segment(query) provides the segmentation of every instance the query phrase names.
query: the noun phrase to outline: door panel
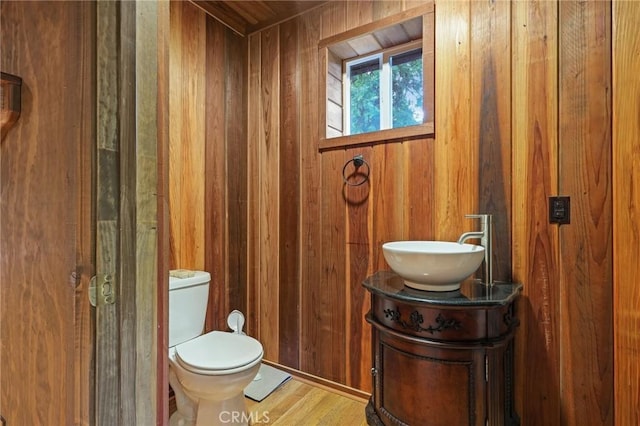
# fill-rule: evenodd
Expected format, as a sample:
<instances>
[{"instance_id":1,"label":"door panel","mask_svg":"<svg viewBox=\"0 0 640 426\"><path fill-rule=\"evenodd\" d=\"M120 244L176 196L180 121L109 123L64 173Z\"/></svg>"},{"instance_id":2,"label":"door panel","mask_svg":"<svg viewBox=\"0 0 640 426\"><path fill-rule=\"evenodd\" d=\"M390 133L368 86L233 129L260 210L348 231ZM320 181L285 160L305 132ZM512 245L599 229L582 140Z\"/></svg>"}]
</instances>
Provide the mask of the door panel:
<instances>
[{"instance_id":1,"label":"door panel","mask_svg":"<svg viewBox=\"0 0 640 426\"><path fill-rule=\"evenodd\" d=\"M89 424L91 396L92 314L87 295L89 279L93 273L93 245L91 186L91 155L95 132L93 113L95 106L94 66L95 62L95 6L88 2L23 2L3 1L0 5L1 70L23 78L21 116L2 142L0 162L1 179L0 234L0 410L8 425L56 425Z\"/></svg>"}]
</instances>

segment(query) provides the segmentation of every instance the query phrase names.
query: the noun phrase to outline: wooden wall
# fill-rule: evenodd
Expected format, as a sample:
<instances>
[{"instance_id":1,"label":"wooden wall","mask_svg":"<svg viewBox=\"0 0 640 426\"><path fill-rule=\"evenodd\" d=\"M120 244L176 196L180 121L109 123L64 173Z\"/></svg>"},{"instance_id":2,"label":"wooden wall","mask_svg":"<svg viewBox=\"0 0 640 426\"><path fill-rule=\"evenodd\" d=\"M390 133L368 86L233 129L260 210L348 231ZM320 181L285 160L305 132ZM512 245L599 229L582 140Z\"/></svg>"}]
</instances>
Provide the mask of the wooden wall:
<instances>
[{"instance_id":1,"label":"wooden wall","mask_svg":"<svg viewBox=\"0 0 640 426\"><path fill-rule=\"evenodd\" d=\"M90 425L93 320L87 296L89 279L93 275L94 231L92 227L92 147L96 138L95 119L96 88L95 77L95 4L87 2L24 2L2 1L0 5L0 69L23 78L21 116L1 144L0 177L0 413L10 425Z\"/></svg>"},{"instance_id":2,"label":"wooden wall","mask_svg":"<svg viewBox=\"0 0 640 426\"><path fill-rule=\"evenodd\" d=\"M496 219L496 279L514 279L526 285L520 307L522 323L517 340L517 409L527 424L613 424L611 106L611 10L606 2L436 2L436 138L318 152L317 41L399 11L415 3L391 2L331 2L290 21L249 36L249 204L249 239L248 276L250 331L263 342L268 359L363 390L371 390L369 329L363 318L370 301L360 285L364 278L378 269L387 269L379 248L384 241L400 239L453 239L478 225L464 218L466 213L491 212ZM359 153L372 165L369 183L357 188L344 186L341 173L344 163ZM571 195L573 207L572 224L561 227L548 224L548 196Z\"/></svg>"},{"instance_id":3,"label":"wooden wall","mask_svg":"<svg viewBox=\"0 0 640 426\"><path fill-rule=\"evenodd\" d=\"M258 171L250 176L250 246L249 269L255 273L249 280L251 328L265 344L268 359L363 390L370 390L371 342L364 318L370 300L360 283L376 270L387 268L380 249L382 242L399 239L456 239L461 233L478 226L463 215L484 211L495 214L496 237L495 276L499 279L511 279L510 223L511 217L510 58L501 53L510 49L510 4L453 3L436 6L436 139L425 139L319 152L317 41L352 28L401 11L408 6L402 2L333 2L293 20L249 37L249 141L250 169ZM370 181L359 187L345 186L342 175L343 164L360 153L371 166Z\"/></svg>"},{"instance_id":4,"label":"wooden wall","mask_svg":"<svg viewBox=\"0 0 640 426\"><path fill-rule=\"evenodd\" d=\"M212 274L207 321L207 329L226 327L226 315L233 309L246 310L247 191L246 82L246 40L238 36L189 2L170 2L169 86L169 202L170 242L169 265L171 269L179 268L205 270Z\"/></svg>"},{"instance_id":5,"label":"wooden wall","mask_svg":"<svg viewBox=\"0 0 640 426\"><path fill-rule=\"evenodd\" d=\"M480 2L438 1L436 5L436 137L320 152L316 147L320 136L317 44L322 39L423 3L400 1L331 2L295 18L251 35L237 50L214 53L222 44L209 44L210 31L218 25L185 6L172 5L172 40L178 29L199 34L172 45L171 60L196 52L189 79L213 79L211 69L226 70L225 94L242 93L243 103L233 103L237 116L221 111L218 90L196 102L188 92L181 98L193 106L174 106L175 75L191 66L184 62L180 71L172 67L171 129L177 119L210 120L227 128L225 143L209 139L207 126L190 121L188 126L200 126L195 138L172 136L172 161L197 162L211 149L218 149L227 171L193 176L186 181L170 180L173 193L210 190L212 197L194 204L209 217L219 217L220 222L205 219L200 231L176 231L177 223L202 213L171 210L173 266L212 268L225 290L215 290L217 317L209 326L219 325L231 305L247 308L248 332L262 341L267 359L362 390L371 390L370 330L364 320L369 301L360 284L365 277L386 266L380 248L384 241L400 239L453 239L478 225L464 218L465 213L494 213L494 278L524 282L516 356L517 409L525 424L614 424L614 406L621 425L638 423L637 374L638 359L634 317L639 305L634 280L638 263L627 252L638 238L633 215L637 189L628 178L637 160L637 144L623 135L635 134L633 102L612 101L616 79L611 76L612 56L622 94L634 76L634 18L623 18L615 31L615 15L609 2ZM372 167L369 182L359 187L344 186L341 173L344 163L360 153ZM548 224L548 196L570 195L572 204L571 224L560 226ZM229 82L228 69L230 63L246 73L246 80ZM616 292L616 395L614 403L614 285ZM629 3L614 3L619 17L638 10ZM219 67L202 71L203 55ZM618 107L627 120L612 126ZM620 141L612 153L612 127L616 129ZM192 237L183 233L195 232L195 244L178 242ZM238 130L233 144L229 138L229 126ZM220 29L225 44L236 39ZM175 8L184 13L174 28ZM204 118L197 104L206 101ZM218 232L203 229L215 222ZM619 278L629 270L632 278Z\"/></svg>"}]
</instances>

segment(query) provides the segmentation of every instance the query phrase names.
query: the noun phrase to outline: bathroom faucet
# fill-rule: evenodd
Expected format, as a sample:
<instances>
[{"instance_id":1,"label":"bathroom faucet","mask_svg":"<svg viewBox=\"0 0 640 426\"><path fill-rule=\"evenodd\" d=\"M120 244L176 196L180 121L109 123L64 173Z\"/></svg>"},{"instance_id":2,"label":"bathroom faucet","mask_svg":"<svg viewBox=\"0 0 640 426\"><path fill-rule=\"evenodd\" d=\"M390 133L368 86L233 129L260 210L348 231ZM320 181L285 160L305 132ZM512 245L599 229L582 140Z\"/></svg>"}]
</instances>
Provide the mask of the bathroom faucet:
<instances>
[{"instance_id":1,"label":"bathroom faucet","mask_svg":"<svg viewBox=\"0 0 640 426\"><path fill-rule=\"evenodd\" d=\"M484 277L485 285L493 286L492 267L492 215L488 214L471 214L464 217L481 219L481 231L474 231L463 233L458 240L459 245L463 243L468 239L480 239L480 244L485 248L484 261Z\"/></svg>"}]
</instances>

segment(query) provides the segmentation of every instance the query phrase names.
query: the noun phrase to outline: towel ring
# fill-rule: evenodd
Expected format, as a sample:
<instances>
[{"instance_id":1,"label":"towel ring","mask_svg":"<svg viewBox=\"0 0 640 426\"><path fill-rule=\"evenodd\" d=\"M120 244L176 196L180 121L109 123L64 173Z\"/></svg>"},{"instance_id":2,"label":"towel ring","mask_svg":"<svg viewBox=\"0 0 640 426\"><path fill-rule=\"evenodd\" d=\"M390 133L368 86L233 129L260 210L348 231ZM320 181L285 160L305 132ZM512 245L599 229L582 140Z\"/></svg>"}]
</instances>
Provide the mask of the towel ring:
<instances>
[{"instance_id":1,"label":"towel ring","mask_svg":"<svg viewBox=\"0 0 640 426\"><path fill-rule=\"evenodd\" d=\"M353 186L359 186L363 184L369 180L370 171L370 167L368 163L364 159L362 155L356 155L350 160L346 162L342 170L343 180L346 185ZM351 162L355 168L356 174L362 174L363 178L359 181L355 182L349 182L348 177L346 174L346 169ZM361 173L357 171L362 165L366 165L366 173Z\"/></svg>"}]
</instances>

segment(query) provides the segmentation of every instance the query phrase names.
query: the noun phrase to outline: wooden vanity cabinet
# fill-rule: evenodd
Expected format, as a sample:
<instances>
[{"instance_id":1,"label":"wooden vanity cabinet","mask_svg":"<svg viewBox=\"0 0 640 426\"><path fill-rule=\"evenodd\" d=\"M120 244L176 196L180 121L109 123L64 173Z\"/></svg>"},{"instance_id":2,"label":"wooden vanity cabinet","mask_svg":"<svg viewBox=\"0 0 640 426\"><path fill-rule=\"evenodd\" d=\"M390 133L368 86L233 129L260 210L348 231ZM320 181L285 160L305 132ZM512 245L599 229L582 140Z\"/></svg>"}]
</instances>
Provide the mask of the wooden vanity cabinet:
<instances>
[{"instance_id":1,"label":"wooden vanity cabinet","mask_svg":"<svg viewBox=\"0 0 640 426\"><path fill-rule=\"evenodd\" d=\"M391 425L442 426L519 425L519 418L515 411L513 389L513 339L518 323L515 313L515 301L521 289L521 284L495 284L491 289L475 281L464 282L460 291L439 293L414 290L404 286L402 279L391 272L384 271L367 278L364 285L371 294L371 309L365 318L372 325L373 349L373 394L366 410L368 425Z\"/></svg>"}]
</instances>

